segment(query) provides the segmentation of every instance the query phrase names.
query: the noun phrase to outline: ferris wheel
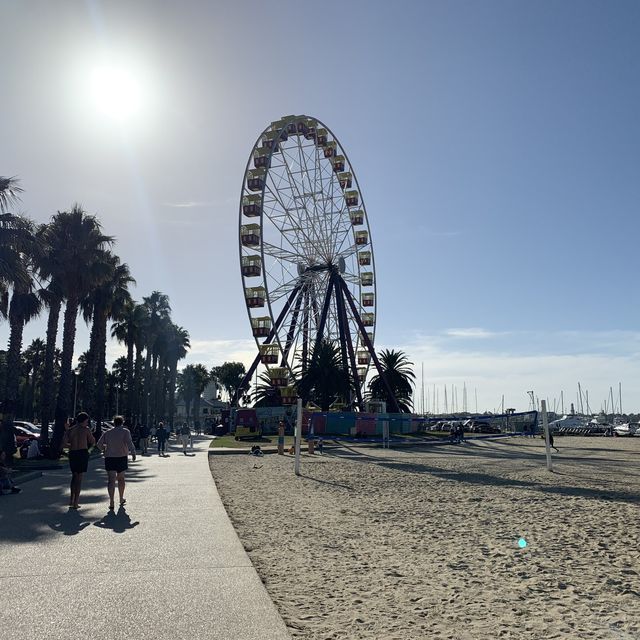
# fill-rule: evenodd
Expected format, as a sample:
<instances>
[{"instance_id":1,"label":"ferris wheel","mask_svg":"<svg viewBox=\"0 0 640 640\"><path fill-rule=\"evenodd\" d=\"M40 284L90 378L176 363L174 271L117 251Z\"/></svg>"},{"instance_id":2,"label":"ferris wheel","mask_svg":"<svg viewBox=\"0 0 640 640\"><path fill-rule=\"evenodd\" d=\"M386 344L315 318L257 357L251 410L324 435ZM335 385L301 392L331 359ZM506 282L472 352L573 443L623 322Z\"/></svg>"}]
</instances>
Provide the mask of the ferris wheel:
<instances>
[{"instance_id":1,"label":"ferris wheel","mask_svg":"<svg viewBox=\"0 0 640 640\"><path fill-rule=\"evenodd\" d=\"M244 295L252 332L259 351L244 381L249 381L259 363L266 365L273 386L279 387L283 405L295 402L296 394L295 383L308 367L316 347L324 339L340 345L343 365L350 375L358 404L363 409L362 390L371 361L379 368L373 345L376 325L376 275L370 228L362 193L346 154L335 135L316 118L302 115L284 117L272 123L259 136L251 152L244 175L239 214L239 248Z\"/></svg>"}]
</instances>

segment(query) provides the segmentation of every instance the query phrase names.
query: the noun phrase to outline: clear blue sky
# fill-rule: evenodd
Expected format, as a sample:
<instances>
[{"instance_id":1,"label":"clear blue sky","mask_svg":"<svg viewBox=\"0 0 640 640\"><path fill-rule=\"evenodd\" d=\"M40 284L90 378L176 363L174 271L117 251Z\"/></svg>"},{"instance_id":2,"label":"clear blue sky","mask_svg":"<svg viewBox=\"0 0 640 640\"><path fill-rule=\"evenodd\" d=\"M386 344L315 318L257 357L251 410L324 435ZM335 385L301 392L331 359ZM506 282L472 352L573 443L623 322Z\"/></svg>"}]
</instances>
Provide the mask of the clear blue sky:
<instances>
[{"instance_id":1,"label":"clear blue sky","mask_svg":"<svg viewBox=\"0 0 640 640\"><path fill-rule=\"evenodd\" d=\"M0 112L0 175L20 175L24 187L23 210L40 222L77 201L102 218L106 232L118 236L117 251L138 280L138 298L156 288L170 295L176 321L190 330L195 347L190 359L212 364L233 356L250 361L251 345L237 258L237 209L245 162L257 136L269 122L289 113L313 114L331 127L350 156L367 204L378 270L378 345L404 348L419 368L424 361L426 384L477 387L480 408L496 409L504 392L506 405L526 409L529 388L542 397L574 397L578 380L590 390L591 405L598 410L610 387L622 382L625 408L640 409L640 340L635 260L640 224L637 213L640 196L640 5L636 2L519 2L515 1L333 2L102 2L1 1L0 53L4 63ZM128 68L143 88L138 114L122 125L100 112L89 98L89 74L104 54ZM44 321L27 329L27 340L42 333ZM0 325L0 340L6 339L7 325Z\"/></svg>"}]
</instances>

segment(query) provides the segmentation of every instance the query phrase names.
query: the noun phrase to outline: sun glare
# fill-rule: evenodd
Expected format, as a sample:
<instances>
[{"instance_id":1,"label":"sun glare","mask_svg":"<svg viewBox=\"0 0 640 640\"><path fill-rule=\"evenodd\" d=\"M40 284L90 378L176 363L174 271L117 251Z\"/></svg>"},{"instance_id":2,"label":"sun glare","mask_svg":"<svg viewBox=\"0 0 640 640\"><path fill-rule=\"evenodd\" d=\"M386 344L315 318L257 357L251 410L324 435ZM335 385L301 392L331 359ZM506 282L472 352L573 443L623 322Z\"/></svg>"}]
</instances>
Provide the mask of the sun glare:
<instances>
[{"instance_id":1,"label":"sun glare","mask_svg":"<svg viewBox=\"0 0 640 640\"><path fill-rule=\"evenodd\" d=\"M140 109L142 101L142 95L140 83L131 72L124 68L103 66L94 69L91 75L91 88L93 100L98 110L104 115L120 120L126 120L135 115Z\"/></svg>"}]
</instances>

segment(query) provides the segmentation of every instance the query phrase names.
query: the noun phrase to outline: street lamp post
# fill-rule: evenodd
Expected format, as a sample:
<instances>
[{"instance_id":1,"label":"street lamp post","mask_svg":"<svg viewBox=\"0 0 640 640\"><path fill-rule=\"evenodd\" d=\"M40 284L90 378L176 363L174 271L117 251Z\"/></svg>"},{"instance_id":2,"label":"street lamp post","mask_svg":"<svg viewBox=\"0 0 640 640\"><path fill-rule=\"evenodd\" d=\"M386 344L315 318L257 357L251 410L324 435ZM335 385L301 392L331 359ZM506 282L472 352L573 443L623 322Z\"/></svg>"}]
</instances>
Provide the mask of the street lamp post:
<instances>
[{"instance_id":1,"label":"street lamp post","mask_svg":"<svg viewBox=\"0 0 640 640\"><path fill-rule=\"evenodd\" d=\"M73 369L74 379L74 397L73 416L75 417L77 414L77 382L79 374L77 369Z\"/></svg>"}]
</instances>

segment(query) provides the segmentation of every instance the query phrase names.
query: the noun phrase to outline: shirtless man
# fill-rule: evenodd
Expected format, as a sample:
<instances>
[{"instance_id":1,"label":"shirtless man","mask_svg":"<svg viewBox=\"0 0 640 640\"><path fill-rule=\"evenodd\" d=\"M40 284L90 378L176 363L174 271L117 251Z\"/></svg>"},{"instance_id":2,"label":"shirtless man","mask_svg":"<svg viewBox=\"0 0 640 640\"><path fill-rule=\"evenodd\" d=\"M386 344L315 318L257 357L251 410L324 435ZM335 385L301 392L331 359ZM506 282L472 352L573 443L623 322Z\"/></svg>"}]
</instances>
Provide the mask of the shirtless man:
<instances>
[{"instance_id":1,"label":"shirtless man","mask_svg":"<svg viewBox=\"0 0 640 640\"><path fill-rule=\"evenodd\" d=\"M125 485L125 472L128 468L128 454L131 453L132 461L136 461L136 451L129 430L124 427L124 420L122 416L115 416L114 421L114 428L103 433L97 445L105 453L105 468L108 474L109 511L114 509L114 499L116 480L117 482L121 508L126 502L124 497Z\"/></svg>"},{"instance_id":2,"label":"shirtless man","mask_svg":"<svg viewBox=\"0 0 640 640\"><path fill-rule=\"evenodd\" d=\"M69 446L69 465L72 473L72 477L70 485L70 496L69 509L78 509L83 474L87 472L89 456L89 448L95 445L95 439L89 427L89 415L85 412L80 412L77 416L74 425L65 431L63 442L63 446Z\"/></svg>"}]
</instances>

